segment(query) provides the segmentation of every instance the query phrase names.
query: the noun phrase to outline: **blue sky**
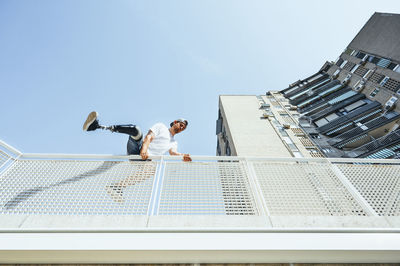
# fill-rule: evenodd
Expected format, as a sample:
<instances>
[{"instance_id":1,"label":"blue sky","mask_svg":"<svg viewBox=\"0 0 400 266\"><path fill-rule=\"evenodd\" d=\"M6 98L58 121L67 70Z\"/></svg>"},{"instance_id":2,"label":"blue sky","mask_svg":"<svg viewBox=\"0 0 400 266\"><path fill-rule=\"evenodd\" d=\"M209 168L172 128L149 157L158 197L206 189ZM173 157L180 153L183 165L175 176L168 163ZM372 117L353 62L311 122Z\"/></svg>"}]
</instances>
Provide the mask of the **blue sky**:
<instances>
[{"instance_id":1,"label":"blue sky","mask_svg":"<svg viewBox=\"0 0 400 266\"><path fill-rule=\"evenodd\" d=\"M314 73L327 61L334 61L374 12L400 13L400 1L170 1L22 1L0 0L0 90L1 94L0 139L24 152L43 153L126 154L126 136L108 132L82 132L82 124L89 112L95 110L99 112L101 124L116 124L131 123L140 125L144 132L155 122L167 123L179 117L187 118L190 124L186 131L176 136L180 151L197 155L215 155L216 146L215 125L218 108L218 94L263 94L268 90L281 90L291 83Z\"/></svg>"}]
</instances>

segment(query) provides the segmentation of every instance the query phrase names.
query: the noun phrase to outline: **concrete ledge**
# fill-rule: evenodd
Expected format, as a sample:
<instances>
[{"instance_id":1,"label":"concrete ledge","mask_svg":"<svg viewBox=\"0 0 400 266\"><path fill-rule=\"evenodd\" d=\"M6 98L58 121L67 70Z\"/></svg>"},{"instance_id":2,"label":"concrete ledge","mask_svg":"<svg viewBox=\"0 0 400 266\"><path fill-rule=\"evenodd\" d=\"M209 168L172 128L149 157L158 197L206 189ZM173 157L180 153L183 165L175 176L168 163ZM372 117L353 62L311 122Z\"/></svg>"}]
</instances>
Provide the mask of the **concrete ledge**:
<instances>
[{"instance_id":1,"label":"concrete ledge","mask_svg":"<svg viewBox=\"0 0 400 266\"><path fill-rule=\"evenodd\" d=\"M384 217L375 217L353 216L271 216L270 219L274 228L337 228L390 228L391 226L388 222Z\"/></svg>"},{"instance_id":2,"label":"concrete ledge","mask_svg":"<svg viewBox=\"0 0 400 266\"><path fill-rule=\"evenodd\" d=\"M165 215L161 216L149 216L148 228L167 227L173 227L186 228L195 227L199 228L210 227L214 227L225 228L229 227L242 228L250 227L273 228L267 216L242 216L204 215L182 216L172 216Z\"/></svg>"},{"instance_id":3,"label":"concrete ledge","mask_svg":"<svg viewBox=\"0 0 400 266\"><path fill-rule=\"evenodd\" d=\"M400 217L398 216L391 216L389 217L385 217L388 222L391 226L392 227L396 228L400 228Z\"/></svg>"},{"instance_id":4,"label":"concrete ledge","mask_svg":"<svg viewBox=\"0 0 400 266\"><path fill-rule=\"evenodd\" d=\"M89 216L56 215L30 215L25 218L22 224L18 225L17 223L18 219L11 217L12 219L7 215L3 220L9 220L9 225L14 220L15 228L26 229L36 229L40 228L53 229L59 229L63 228L67 229L86 228L90 229L91 228L116 228L120 229L129 228L146 228L148 216L116 216L112 215L108 216L103 215Z\"/></svg>"},{"instance_id":5,"label":"concrete ledge","mask_svg":"<svg viewBox=\"0 0 400 266\"><path fill-rule=\"evenodd\" d=\"M0 229L7 229L20 228L29 215L16 215L18 214L13 215L5 214L1 214L0 217Z\"/></svg>"},{"instance_id":6,"label":"concrete ledge","mask_svg":"<svg viewBox=\"0 0 400 266\"><path fill-rule=\"evenodd\" d=\"M320 216L273 216L269 217L265 216L236 216L210 215L178 216L160 215L162 216L100 215L79 216L71 215L0 215L0 229L5 231L14 229L19 230L34 230L38 229L72 231L76 229L79 231L86 230L90 231L103 230L128 230L150 231L153 229L157 231L165 229L168 230L183 231L190 230L200 231L210 229L221 229L246 230L247 228L251 231L258 230L265 230L270 231L286 229L290 230L294 229L296 230L301 228L314 230L331 228L340 231L340 229L389 229L400 230L400 217L378 217L346 216L342 217Z\"/></svg>"}]
</instances>

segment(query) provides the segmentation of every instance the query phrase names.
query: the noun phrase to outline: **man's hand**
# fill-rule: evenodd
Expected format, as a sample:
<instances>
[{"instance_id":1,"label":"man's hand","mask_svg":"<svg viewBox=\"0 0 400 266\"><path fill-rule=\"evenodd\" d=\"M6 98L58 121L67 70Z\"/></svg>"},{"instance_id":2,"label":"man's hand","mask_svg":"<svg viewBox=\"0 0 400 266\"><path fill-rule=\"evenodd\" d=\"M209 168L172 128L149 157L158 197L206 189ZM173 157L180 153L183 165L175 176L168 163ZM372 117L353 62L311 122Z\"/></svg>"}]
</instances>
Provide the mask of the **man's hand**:
<instances>
[{"instance_id":1,"label":"man's hand","mask_svg":"<svg viewBox=\"0 0 400 266\"><path fill-rule=\"evenodd\" d=\"M191 156L190 158L190 154L183 154L183 161L188 162L192 161Z\"/></svg>"},{"instance_id":2,"label":"man's hand","mask_svg":"<svg viewBox=\"0 0 400 266\"><path fill-rule=\"evenodd\" d=\"M169 152L170 155L175 156L183 156L183 161L188 162L192 161L191 156L190 158L190 154L184 154L180 153L173 149L170 149Z\"/></svg>"},{"instance_id":3,"label":"man's hand","mask_svg":"<svg viewBox=\"0 0 400 266\"><path fill-rule=\"evenodd\" d=\"M153 132L150 130L149 130L143 141L142 147L140 153L140 157L141 155L142 160L147 160L149 156L147 151L148 149L149 144L153 141L154 137L155 137Z\"/></svg>"},{"instance_id":4,"label":"man's hand","mask_svg":"<svg viewBox=\"0 0 400 266\"><path fill-rule=\"evenodd\" d=\"M140 153L140 155L142 159L143 160L147 160L149 156L147 151L145 151L142 149Z\"/></svg>"}]
</instances>

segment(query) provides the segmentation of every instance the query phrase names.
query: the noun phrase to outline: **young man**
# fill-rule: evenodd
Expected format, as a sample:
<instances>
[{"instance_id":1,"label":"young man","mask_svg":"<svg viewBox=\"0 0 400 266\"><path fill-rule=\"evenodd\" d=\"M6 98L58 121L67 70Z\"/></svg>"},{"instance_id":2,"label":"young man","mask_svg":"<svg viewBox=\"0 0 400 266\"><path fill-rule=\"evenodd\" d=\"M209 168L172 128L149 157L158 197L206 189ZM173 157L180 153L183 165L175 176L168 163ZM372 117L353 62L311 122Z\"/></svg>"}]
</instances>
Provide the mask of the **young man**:
<instances>
[{"instance_id":1,"label":"young man","mask_svg":"<svg viewBox=\"0 0 400 266\"><path fill-rule=\"evenodd\" d=\"M151 127L144 139L139 127L131 124L125 125L104 126L99 124L97 112L91 112L84 123L83 128L84 131L93 131L97 129L109 130L112 132L124 133L129 135L127 146L127 151L128 155L140 155L143 160L147 160L149 156L162 155L168 151L170 155L183 156L183 161L190 161L192 160L189 154L182 154L177 151L177 143L174 138L175 135L185 130L188 124L187 120L183 119L177 119L170 123L170 128L161 123L157 123ZM106 187L107 192L114 201L120 203L124 202L123 192L126 187L137 184L154 175L155 174L155 165L150 163L137 165L137 170L134 175L128 177L118 182Z\"/></svg>"},{"instance_id":2,"label":"young man","mask_svg":"<svg viewBox=\"0 0 400 266\"><path fill-rule=\"evenodd\" d=\"M112 132L124 133L129 135L127 146L127 155L140 155L143 160L147 160L149 156L162 155L168 151L170 155L183 156L183 161L191 161L190 155L177 152L177 143L174 138L175 135L185 130L188 124L188 121L184 119L177 119L170 123L170 128L161 123L157 123L151 127L144 139L143 138L141 131L139 127L131 124L125 125L104 126L99 124L98 118L98 113L94 111L89 114L83 126L83 131L93 131L97 129L109 130Z\"/></svg>"}]
</instances>

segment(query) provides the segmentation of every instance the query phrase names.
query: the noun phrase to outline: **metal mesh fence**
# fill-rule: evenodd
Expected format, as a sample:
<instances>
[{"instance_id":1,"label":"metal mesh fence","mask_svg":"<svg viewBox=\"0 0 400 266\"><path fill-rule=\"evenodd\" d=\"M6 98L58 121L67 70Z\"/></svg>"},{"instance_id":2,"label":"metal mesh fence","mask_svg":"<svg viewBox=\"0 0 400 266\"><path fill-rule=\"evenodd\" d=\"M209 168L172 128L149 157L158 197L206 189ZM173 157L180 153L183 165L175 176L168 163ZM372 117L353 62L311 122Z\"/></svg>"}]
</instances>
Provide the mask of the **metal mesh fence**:
<instances>
[{"instance_id":1,"label":"metal mesh fence","mask_svg":"<svg viewBox=\"0 0 400 266\"><path fill-rule=\"evenodd\" d=\"M122 215L127 214L146 215L148 210L156 164L152 162L104 161L70 161L48 160L22 160L14 163L0 178L0 188L1 192L0 199L1 213L26 214L66 214L70 215L109 214Z\"/></svg>"},{"instance_id":2,"label":"metal mesh fence","mask_svg":"<svg viewBox=\"0 0 400 266\"><path fill-rule=\"evenodd\" d=\"M218 157L208 157L202 161L184 162L165 157L160 161L129 161L124 157L93 158L87 155L85 160L76 156L66 156L72 159L51 159L44 156L29 155L13 160L0 175L0 214L47 214L70 215L260 215L267 213L274 215L329 216L357 216L376 215L371 210L382 216L400 216L400 163L376 163L372 160L365 164L363 160L345 159L331 163L326 160L300 159L285 159L279 160L233 157L227 161ZM0 152L0 163L3 163L11 157L5 152ZM264 205L269 210L262 210ZM355 188L349 188L351 183ZM59 157L48 155L53 158Z\"/></svg>"},{"instance_id":3,"label":"metal mesh fence","mask_svg":"<svg viewBox=\"0 0 400 266\"><path fill-rule=\"evenodd\" d=\"M256 161L258 162L252 162L267 206L271 215L292 215L315 216L327 216L366 215L362 208L346 189L331 169L329 163L318 163L268 162Z\"/></svg>"},{"instance_id":4,"label":"metal mesh fence","mask_svg":"<svg viewBox=\"0 0 400 266\"><path fill-rule=\"evenodd\" d=\"M377 213L382 216L400 216L400 165L380 164L338 164L338 166L347 178L356 188L374 210Z\"/></svg>"},{"instance_id":5,"label":"metal mesh fence","mask_svg":"<svg viewBox=\"0 0 400 266\"><path fill-rule=\"evenodd\" d=\"M159 214L164 215L191 215L196 214L229 215L253 215L257 214L253 196L250 190L249 182L242 162L196 162L190 163L172 162L168 162L165 166L161 196Z\"/></svg>"},{"instance_id":6,"label":"metal mesh fence","mask_svg":"<svg viewBox=\"0 0 400 266\"><path fill-rule=\"evenodd\" d=\"M6 161L10 158L11 158L10 156L1 150L0 151L0 169Z\"/></svg>"}]
</instances>

